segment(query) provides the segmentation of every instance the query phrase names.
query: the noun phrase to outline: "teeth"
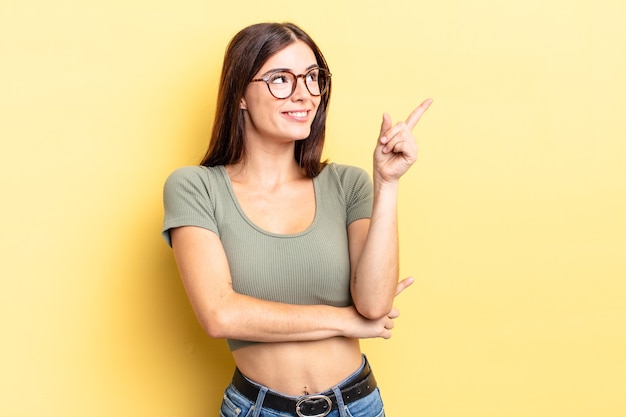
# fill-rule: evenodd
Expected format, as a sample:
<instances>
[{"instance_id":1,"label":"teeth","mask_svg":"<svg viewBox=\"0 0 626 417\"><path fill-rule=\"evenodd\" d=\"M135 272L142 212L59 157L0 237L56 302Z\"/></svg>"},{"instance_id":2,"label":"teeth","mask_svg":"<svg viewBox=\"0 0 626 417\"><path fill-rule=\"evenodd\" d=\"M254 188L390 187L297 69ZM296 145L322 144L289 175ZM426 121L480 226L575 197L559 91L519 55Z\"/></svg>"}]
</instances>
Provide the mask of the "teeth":
<instances>
[{"instance_id":1,"label":"teeth","mask_svg":"<svg viewBox=\"0 0 626 417\"><path fill-rule=\"evenodd\" d=\"M304 117L308 114L307 113L306 111L302 111L300 112L289 112L287 113L291 116L298 117Z\"/></svg>"}]
</instances>

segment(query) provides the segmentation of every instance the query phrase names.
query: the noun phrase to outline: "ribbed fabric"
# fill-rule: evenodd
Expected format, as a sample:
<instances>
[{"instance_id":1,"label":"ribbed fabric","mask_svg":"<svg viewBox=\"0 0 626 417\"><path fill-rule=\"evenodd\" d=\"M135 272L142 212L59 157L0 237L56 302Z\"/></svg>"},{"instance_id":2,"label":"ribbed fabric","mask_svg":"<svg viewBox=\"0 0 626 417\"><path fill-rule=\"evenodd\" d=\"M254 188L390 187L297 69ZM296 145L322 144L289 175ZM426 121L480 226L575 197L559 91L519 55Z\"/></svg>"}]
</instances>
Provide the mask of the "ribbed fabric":
<instances>
[{"instance_id":1,"label":"ribbed fabric","mask_svg":"<svg viewBox=\"0 0 626 417\"><path fill-rule=\"evenodd\" d=\"M191 225L205 228L214 232L220 237L227 255L234 291L262 299L292 304L323 304L335 306L349 306L352 302L349 289L350 271L347 232L347 226L357 219L370 217L372 206L372 185L367 173L362 169L344 165L330 164L313 180L316 203L316 213L312 224L301 233L285 235L271 233L256 226L246 215L238 203L228 176L224 167L184 167L173 172L165 183L164 192L165 219L162 232L165 239L171 245L169 230L176 227ZM228 339L229 349L234 350L253 343Z\"/></svg>"}]
</instances>

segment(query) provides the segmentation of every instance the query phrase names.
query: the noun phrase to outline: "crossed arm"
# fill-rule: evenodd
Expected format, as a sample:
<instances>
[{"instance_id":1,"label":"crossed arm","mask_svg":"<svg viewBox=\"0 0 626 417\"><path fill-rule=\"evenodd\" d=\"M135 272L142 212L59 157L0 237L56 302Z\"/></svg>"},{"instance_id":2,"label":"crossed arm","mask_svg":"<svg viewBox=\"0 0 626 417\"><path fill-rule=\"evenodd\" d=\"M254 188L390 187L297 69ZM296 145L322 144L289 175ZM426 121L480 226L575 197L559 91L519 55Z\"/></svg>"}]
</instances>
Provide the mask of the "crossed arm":
<instances>
[{"instance_id":1,"label":"crossed arm","mask_svg":"<svg viewBox=\"0 0 626 417\"><path fill-rule=\"evenodd\" d=\"M354 306L341 308L322 305L293 305L263 300L237 293L233 289L226 256L219 238L212 232L201 228L185 226L171 230L172 242L175 256L184 285L196 314L205 331L212 337L229 338L262 342L275 342L319 340L336 336L342 336L354 338L390 337L393 319L398 315L390 309L389 314L376 320L369 320L359 314Z\"/></svg>"}]
</instances>

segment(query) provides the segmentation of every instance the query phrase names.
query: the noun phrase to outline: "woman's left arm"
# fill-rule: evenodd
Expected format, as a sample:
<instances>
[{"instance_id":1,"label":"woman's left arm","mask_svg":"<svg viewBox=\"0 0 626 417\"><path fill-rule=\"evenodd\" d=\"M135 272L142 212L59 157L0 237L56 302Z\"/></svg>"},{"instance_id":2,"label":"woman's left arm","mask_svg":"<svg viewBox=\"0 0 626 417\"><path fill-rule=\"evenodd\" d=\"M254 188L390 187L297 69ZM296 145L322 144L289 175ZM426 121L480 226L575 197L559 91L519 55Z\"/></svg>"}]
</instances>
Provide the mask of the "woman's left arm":
<instances>
[{"instance_id":1,"label":"woman's left arm","mask_svg":"<svg viewBox=\"0 0 626 417\"><path fill-rule=\"evenodd\" d=\"M411 132L433 100L429 99L418 106L409 116L406 121L393 125L389 114L384 114L379 137L374 153L373 190L373 205L371 219L363 219L355 221L348 226L348 232L351 268L351 292L355 306L361 315L369 319L377 319L388 314L393 307L393 301L396 295L413 282L412 278L408 278L398 283L398 246L397 201L400 177L413 165L417 158L417 144Z\"/></svg>"}]
</instances>

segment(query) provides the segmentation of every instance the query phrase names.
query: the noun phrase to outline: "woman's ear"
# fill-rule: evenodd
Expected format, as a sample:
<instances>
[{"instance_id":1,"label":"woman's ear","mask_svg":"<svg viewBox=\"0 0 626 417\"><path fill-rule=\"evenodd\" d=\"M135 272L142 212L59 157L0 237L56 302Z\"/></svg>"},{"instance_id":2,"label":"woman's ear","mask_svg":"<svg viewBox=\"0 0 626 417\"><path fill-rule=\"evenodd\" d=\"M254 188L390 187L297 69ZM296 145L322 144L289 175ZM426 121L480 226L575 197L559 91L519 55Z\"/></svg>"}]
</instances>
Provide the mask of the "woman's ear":
<instances>
[{"instance_id":1,"label":"woman's ear","mask_svg":"<svg viewBox=\"0 0 626 417\"><path fill-rule=\"evenodd\" d=\"M240 103L240 109L245 110L247 110L247 104L245 98L242 97Z\"/></svg>"}]
</instances>

